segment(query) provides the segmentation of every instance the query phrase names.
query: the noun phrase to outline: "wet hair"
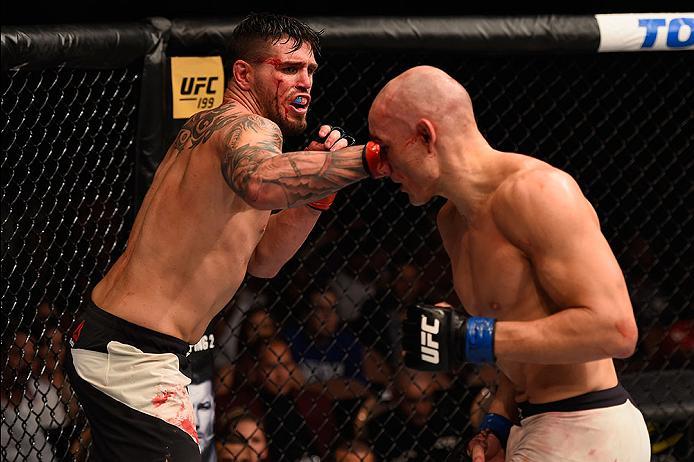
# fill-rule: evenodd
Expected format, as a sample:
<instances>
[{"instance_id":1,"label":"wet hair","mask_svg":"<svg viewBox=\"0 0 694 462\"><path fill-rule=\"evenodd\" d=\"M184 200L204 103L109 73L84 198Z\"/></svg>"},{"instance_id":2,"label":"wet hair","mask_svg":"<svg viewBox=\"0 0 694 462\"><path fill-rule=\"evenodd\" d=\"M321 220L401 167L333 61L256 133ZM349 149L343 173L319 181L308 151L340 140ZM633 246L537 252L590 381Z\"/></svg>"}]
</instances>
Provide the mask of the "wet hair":
<instances>
[{"instance_id":1,"label":"wet hair","mask_svg":"<svg viewBox=\"0 0 694 462\"><path fill-rule=\"evenodd\" d=\"M247 61L259 59L263 48L269 43L275 44L281 41L283 43L292 42L291 52L300 49L305 42L311 46L314 56L318 57L320 53L320 37L324 30L316 31L298 19L283 15L267 13L252 13L247 16L236 26L231 35L228 55L227 76L229 76L231 67L236 60L241 59Z\"/></svg>"}]
</instances>

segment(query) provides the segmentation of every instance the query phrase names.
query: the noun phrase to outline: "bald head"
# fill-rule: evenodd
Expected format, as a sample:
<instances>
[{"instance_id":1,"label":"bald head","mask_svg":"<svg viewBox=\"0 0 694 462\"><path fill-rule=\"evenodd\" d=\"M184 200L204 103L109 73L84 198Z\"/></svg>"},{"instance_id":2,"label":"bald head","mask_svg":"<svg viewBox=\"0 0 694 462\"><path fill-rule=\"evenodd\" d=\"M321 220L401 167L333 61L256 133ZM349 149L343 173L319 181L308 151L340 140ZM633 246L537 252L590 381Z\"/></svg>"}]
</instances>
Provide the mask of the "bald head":
<instances>
[{"instance_id":1,"label":"bald head","mask_svg":"<svg viewBox=\"0 0 694 462\"><path fill-rule=\"evenodd\" d=\"M406 71L389 81L379 93L373 103L369 116L370 120L374 117L379 120L383 118L401 123L411 127L421 118L425 118L444 128L454 125L458 131L475 125L472 103L469 95L462 85L442 70L431 66L417 66Z\"/></svg>"}]
</instances>

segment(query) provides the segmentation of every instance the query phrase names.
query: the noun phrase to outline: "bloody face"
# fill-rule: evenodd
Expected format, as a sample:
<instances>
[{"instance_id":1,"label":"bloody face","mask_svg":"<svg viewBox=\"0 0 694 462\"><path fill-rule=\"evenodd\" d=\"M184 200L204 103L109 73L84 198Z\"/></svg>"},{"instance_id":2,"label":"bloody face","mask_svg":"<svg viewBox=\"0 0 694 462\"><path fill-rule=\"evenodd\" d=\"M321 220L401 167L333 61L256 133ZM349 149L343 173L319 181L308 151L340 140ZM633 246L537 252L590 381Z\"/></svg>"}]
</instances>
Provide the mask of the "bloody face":
<instances>
[{"instance_id":1,"label":"bloody face","mask_svg":"<svg viewBox=\"0 0 694 462\"><path fill-rule=\"evenodd\" d=\"M381 146L381 156L386 159L390 167L391 172L389 176L392 181L400 185L400 189L408 195L411 205L422 205L428 202L434 195L434 167L430 159L426 154L426 148L413 129L404 125L383 111L369 113L369 129L371 138Z\"/></svg>"},{"instance_id":2,"label":"bloody face","mask_svg":"<svg viewBox=\"0 0 694 462\"><path fill-rule=\"evenodd\" d=\"M306 117L311 98L310 94L317 65L310 44L304 43L297 51L292 51L294 41L282 39L270 46L268 54L254 65L255 71L255 91L265 116L277 124L284 135L294 135L302 133L307 127Z\"/></svg>"}]
</instances>

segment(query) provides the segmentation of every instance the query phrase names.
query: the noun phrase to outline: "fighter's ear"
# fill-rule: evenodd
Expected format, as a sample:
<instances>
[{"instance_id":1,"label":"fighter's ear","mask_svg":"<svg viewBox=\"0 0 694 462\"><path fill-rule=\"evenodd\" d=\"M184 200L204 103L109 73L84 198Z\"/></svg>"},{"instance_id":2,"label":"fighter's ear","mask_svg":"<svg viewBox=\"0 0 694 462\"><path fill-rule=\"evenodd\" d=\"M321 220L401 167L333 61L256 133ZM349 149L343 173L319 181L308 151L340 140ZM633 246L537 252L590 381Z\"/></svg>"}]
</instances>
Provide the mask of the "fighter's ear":
<instances>
[{"instance_id":1,"label":"fighter's ear","mask_svg":"<svg viewBox=\"0 0 694 462\"><path fill-rule=\"evenodd\" d=\"M241 89L246 91L250 90L252 86L253 72L253 66L249 63L243 60L238 59L234 62L232 66L232 78Z\"/></svg>"},{"instance_id":2,"label":"fighter's ear","mask_svg":"<svg viewBox=\"0 0 694 462\"><path fill-rule=\"evenodd\" d=\"M423 142L427 147L427 152L433 152L433 149L436 142L436 131L432 123L427 119L423 118L418 121L416 126L417 134L418 138L421 138Z\"/></svg>"}]
</instances>

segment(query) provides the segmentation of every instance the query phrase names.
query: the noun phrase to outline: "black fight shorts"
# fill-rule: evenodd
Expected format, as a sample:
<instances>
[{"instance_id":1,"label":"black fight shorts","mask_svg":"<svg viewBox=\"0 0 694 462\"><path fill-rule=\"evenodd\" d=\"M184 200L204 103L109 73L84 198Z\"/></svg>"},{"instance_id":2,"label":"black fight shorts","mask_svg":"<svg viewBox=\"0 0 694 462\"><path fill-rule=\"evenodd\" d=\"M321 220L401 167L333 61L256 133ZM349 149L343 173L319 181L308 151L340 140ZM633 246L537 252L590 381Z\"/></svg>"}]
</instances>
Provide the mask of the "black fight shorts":
<instances>
[{"instance_id":1,"label":"black fight shorts","mask_svg":"<svg viewBox=\"0 0 694 462\"><path fill-rule=\"evenodd\" d=\"M66 360L66 369L77 397L85 412L91 428L92 442L89 460L134 462L145 461L201 461L194 413L187 389L190 379L184 372L188 366L187 354L190 347L185 341L133 324L106 312L89 302L82 318L73 332Z\"/></svg>"}]
</instances>

